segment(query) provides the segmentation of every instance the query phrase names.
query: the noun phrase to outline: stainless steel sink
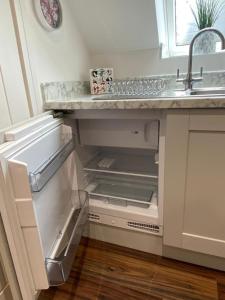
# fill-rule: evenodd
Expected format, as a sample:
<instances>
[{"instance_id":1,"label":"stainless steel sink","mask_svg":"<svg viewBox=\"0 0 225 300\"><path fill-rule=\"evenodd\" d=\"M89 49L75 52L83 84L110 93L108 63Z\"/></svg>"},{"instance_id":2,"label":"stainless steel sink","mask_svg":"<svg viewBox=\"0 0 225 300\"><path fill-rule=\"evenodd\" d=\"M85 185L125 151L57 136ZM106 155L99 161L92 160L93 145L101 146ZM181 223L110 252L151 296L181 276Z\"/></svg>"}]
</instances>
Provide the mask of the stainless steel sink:
<instances>
[{"instance_id":1,"label":"stainless steel sink","mask_svg":"<svg viewBox=\"0 0 225 300\"><path fill-rule=\"evenodd\" d=\"M204 96L202 95L210 96L208 95L212 96L225 95L225 88L203 88L201 89L195 89L190 91L190 95L201 96L201 95Z\"/></svg>"},{"instance_id":2,"label":"stainless steel sink","mask_svg":"<svg viewBox=\"0 0 225 300\"><path fill-rule=\"evenodd\" d=\"M135 99L150 99L171 98L175 98L173 99L179 98L204 97L225 96L225 88L220 87L216 87L214 88L202 88L183 91L185 90L177 90L165 91L159 94L155 95L122 95L108 94L92 96L92 100L114 100Z\"/></svg>"}]
</instances>

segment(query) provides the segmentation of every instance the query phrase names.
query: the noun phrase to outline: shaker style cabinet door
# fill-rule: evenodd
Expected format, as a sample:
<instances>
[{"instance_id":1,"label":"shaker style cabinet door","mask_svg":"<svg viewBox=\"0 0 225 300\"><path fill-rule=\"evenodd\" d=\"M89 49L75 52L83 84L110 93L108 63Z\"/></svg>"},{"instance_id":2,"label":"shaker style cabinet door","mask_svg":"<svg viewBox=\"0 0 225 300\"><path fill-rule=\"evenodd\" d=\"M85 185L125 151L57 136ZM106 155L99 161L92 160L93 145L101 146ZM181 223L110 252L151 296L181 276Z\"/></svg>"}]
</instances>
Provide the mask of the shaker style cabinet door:
<instances>
[{"instance_id":1,"label":"shaker style cabinet door","mask_svg":"<svg viewBox=\"0 0 225 300\"><path fill-rule=\"evenodd\" d=\"M10 113L8 103L4 86L3 77L2 78L1 67L0 69L0 109L1 113L0 124L0 130L9 126L12 124L11 121Z\"/></svg>"},{"instance_id":2,"label":"shaker style cabinet door","mask_svg":"<svg viewBox=\"0 0 225 300\"><path fill-rule=\"evenodd\" d=\"M1 112L0 129L6 127L10 125L27 119L30 117L30 113L28 105L27 96L25 87L24 82L20 60L19 53L13 21L9 0L0 1L0 71L0 110Z\"/></svg>"},{"instance_id":3,"label":"shaker style cabinet door","mask_svg":"<svg viewBox=\"0 0 225 300\"><path fill-rule=\"evenodd\" d=\"M225 218L224 218L225 206L225 111L221 111L217 113L211 111L207 112L200 111L191 113L169 113L167 120L166 155L165 166L165 211L164 244L198 252L213 255L220 257L225 257Z\"/></svg>"},{"instance_id":4,"label":"shaker style cabinet door","mask_svg":"<svg viewBox=\"0 0 225 300\"><path fill-rule=\"evenodd\" d=\"M9 253L8 244L6 239L4 227L2 222L1 213L0 215L0 300L7 299L5 300L9 300L16 299L21 300L20 293L17 284L17 280L13 267L10 254ZM13 293L14 297L13 299L12 295ZM13 291L12 293L10 292Z\"/></svg>"},{"instance_id":5,"label":"shaker style cabinet door","mask_svg":"<svg viewBox=\"0 0 225 300\"><path fill-rule=\"evenodd\" d=\"M0 292L3 290L6 284L6 280L3 270L2 262L0 260Z\"/></svg>"}]
</instances>

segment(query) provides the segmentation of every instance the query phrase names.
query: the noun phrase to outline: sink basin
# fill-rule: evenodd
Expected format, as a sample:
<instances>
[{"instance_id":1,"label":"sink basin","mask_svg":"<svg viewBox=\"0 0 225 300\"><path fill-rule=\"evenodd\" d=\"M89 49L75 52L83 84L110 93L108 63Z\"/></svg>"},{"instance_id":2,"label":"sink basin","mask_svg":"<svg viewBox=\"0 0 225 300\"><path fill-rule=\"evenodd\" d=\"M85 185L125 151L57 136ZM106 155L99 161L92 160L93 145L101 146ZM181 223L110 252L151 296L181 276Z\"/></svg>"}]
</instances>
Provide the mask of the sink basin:
<instances>
[{"instance_id":1,"label":"sink basin","mask_svg":"<svg viewBox=\"0 0 225 300\"><path fill-rule=\"evenodd\" d=\"M195 89L191 91L190 90L190 95L197 95L195 96L200 95L198 96L205 95L211 95L211 96L215 95L219 96L217 95L225 95L225 88L203 88L201 89Z\"/></svg>"},{"instance_id":2,"label":"sink basin","mask_svg":"<svg viewBox=\"0 0 225 300\"><path fill-rule=\"evenodd\" d=\"M214 88L202 88L183 91L185 90L177 90L165 91L159 94L155 95L122 95L108 94L92 96L92 100L114 100L133 99L150 99L155 98L153 99L162 98L178 98L198 96L201 97L205 96L206 97L221 96L225 96L225 88L216 87Z\"/></svg>"}]
</instances>

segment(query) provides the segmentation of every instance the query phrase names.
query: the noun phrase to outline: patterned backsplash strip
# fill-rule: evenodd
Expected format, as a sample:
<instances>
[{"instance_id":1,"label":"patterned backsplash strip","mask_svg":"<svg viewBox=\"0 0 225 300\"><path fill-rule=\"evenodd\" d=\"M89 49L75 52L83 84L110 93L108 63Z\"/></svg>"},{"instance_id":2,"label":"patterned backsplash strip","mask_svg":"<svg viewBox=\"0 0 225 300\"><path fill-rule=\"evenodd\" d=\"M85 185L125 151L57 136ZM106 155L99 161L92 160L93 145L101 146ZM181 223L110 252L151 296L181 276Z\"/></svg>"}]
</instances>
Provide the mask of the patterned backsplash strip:
<instances>
[{"instance_id":1,"label":"patterned backsplash strip","mask_svg":"<svg viewBox=\"0 0 225 300\"><path fill-rule=\"evenodd\" d=\"M66 81L64 82L52 82L41 84L41 86L42 96L44 100L70 100L82 95L85 95L90 94L90 86L89 81L83 81L85 82L79 81Z\"/></svg>"},{"instance_id":2,"label":"patterned backsplash strip","mask_svg":"<svg viewBox=\"0 0 225 300\"><path fill-rule=\"evenodd\" d=\"M42 95L44 101L64 100L71 100L76 98L80 96L89 95L90 93L90 86L89 81L67 81L63 82L53 82L45 83L41 84ZM158 76L154 76L139 78L120 79L115 81L120 84L129 82L130 86L132 84L137 85L145 81L152 82L152 92L154 93L158 86L163 86L163 91L168 90L181 89L184 87L182 83L176 83L176 75L160 75ZM196 87L225 87L225 72L207 72L209 73L204 73L202 82L199 82L194 85ZM186 74L181 74L179 78L185 77ZM200 74L195 74L192 76L197 76Z\"/></svg>"}]
</instances>

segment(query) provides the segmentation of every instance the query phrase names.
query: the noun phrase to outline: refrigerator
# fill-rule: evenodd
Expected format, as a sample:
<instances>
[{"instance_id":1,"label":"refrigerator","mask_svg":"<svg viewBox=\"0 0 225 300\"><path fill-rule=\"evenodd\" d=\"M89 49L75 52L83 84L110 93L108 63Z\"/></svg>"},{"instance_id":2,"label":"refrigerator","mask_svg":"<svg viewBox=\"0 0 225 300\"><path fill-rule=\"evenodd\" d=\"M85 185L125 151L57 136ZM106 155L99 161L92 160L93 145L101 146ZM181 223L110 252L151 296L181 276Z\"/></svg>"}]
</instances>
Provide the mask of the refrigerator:
<instances>
[{"instance_id":1,"label":"refrigerator","mask_svg":"<svg viewBox=\"0 0 225 300\"><path fill-rule=\"evenodd\" d=\"M165 135L161 120L163 116L154 114L150 116L143 117L139 115L132 119L126 118L117 119L113 118L76 118L71 114L60 115L60 113L46 112L19 125L5 130L1 134L4 142L0 147L0 208L19 285L24 300L32 300L37 298L39 291L54 286L62 284L68 279L80 240L86 228L91 229L86 233L91 236L96 227L100 229L94 233L94 238L103 238L100 225L109 229L115 227L127 233L124 237L129 245L134 245L133 237L139 232L144 244L148 243L152 245L151 252L161 255L161 249L163 229L163 164ZM119 239L113 242L120 244Z\"/></svg>"}]
</instances>

